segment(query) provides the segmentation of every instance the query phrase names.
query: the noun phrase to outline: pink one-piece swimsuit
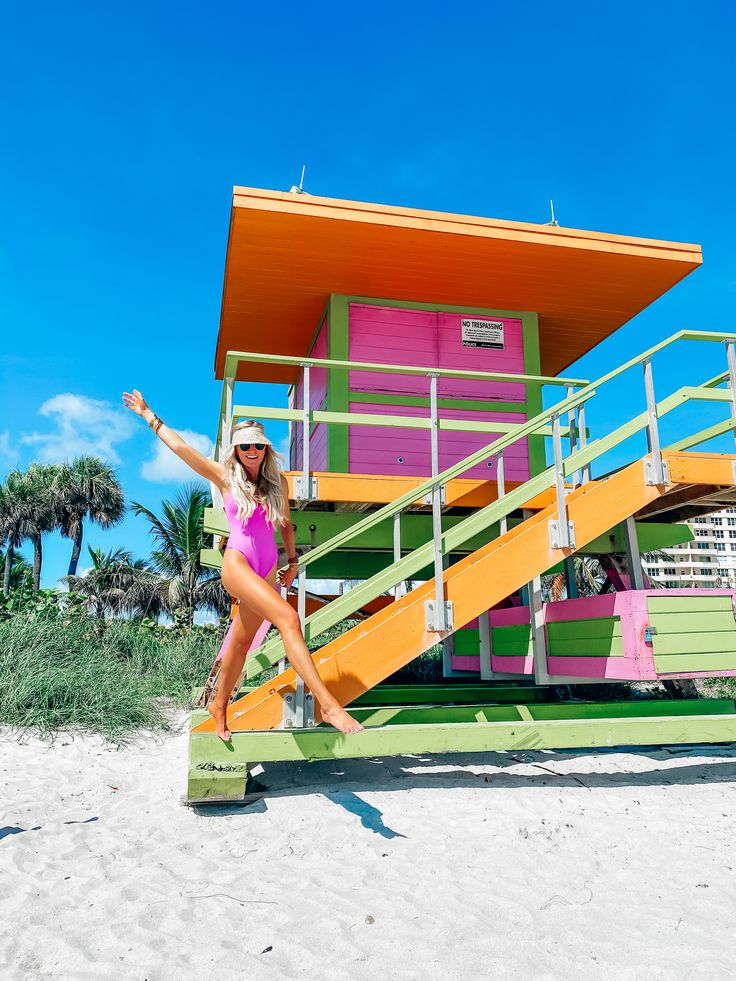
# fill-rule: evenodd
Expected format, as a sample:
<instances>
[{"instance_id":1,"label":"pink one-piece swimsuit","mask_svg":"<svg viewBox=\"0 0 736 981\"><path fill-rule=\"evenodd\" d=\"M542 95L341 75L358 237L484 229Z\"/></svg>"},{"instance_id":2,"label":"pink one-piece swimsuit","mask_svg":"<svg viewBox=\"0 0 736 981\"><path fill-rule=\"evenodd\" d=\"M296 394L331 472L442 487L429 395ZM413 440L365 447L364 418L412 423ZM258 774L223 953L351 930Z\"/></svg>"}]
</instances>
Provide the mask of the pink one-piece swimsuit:
<instances>
[{"instance_id":1,"label":"pink one-piece swimsuit","mask_svg":"<svg viewBox=\"0 0 736 981\"><path fill-rule=\"evenodd\" d=\"M273 527L268 522L263 507L259 504L244 524L239 518L237 504L229 491L224 499L224 509L230 528L227 549L235 549L245 557L251 567L261 578L265 579L277 563L278 554Z\"/></svg>"}]
</instances>

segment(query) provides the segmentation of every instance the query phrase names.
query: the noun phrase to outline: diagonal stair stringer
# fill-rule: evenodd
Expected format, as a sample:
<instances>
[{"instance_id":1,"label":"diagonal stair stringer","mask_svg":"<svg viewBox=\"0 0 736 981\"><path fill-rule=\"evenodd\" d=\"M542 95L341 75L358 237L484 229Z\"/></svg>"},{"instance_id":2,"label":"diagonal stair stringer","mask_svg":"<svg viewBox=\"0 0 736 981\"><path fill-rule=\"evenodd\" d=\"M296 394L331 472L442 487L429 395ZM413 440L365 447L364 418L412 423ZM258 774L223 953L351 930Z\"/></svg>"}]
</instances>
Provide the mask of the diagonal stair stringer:
<instances>
[{"instance_id":1,"label":"diagonal stair stringer","mask_svg":"<svg viewBox=\"0 0 736 981\"><path fill-rule=\"evenodd\" d=\"M417 588L320 649L313 657L323 681L345 706L438 642L444 635L425 630L425 602L435 597L434 579ZM443 575L446 598L453 603L456 629L483 613L573 552L550 547L549 521L557 518L557 508L552 504L449 568ZM586 484L570 492L567 497L568 519L574 521L576 545L579 549L610 528L665 495L676 484L717 483L723 486L734 483L734 457L693 453L663 454L668 463L671 485L663 486L646 485L644 460L640 460L603 481ZM295 690L296 673L290 668L233 703L227 715L230 731L274 729L282 723L284 695ZM207 720L193 729L194 733L214 732L214 720ZM320 720L319 705L315 705L315 720Z\"/></svg>"}]
</instances>

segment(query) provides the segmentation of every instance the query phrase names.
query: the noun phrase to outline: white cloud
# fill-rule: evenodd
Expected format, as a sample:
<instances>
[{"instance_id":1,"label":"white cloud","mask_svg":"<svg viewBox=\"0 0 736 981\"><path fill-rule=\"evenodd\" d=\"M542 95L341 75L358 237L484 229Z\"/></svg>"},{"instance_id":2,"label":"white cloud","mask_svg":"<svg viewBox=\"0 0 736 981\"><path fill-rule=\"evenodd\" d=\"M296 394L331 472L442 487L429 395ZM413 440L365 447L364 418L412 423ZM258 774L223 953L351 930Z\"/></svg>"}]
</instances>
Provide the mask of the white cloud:
<instances>
[{"instance_id":1,"label":"white cloud","mask_svg":"<svg viewBox=\"0 0 736 981\"><path fill-rule=\"evenodd\" d=\"M12 467L17 463L18 457L18 450L10 444L10 435L8 431L0 432L0 462L3 466Z\"/></svg>"},{"instance_id":2,"label":"white cloud","mask_svg":"<svg viewBox=\"0 0 736 981\"><path fill-rule=\"evenodd\" d=\"M114 408L110 403L71 393L62 393L51 398L41 405L39 413L53 422L55 429L47 433L35 432L21 435L21 443L37 446L37 459L46 462L56 462L85 454L98 456L112 463L120 463L120 458L115 448L116 444L126 441L134 434L135 422L127 410Z\"/></svg>"},{"instance_id":3,"label":"white cloud","mask_svg":"<svg viewBox=\"0 0 736 981\"><path fill-rule=\"evenodd\" d=\"M153 445L151 457L144 462L140 472L142 477L146 480L157 483L177 483L189 481L196 477L193 471L182 461L160 440L156 439ZM179 435L187 442L206 457L212 457L213 443L206 435L193 432L189 430L178 430Z\"/></svg>"}]
</instances>

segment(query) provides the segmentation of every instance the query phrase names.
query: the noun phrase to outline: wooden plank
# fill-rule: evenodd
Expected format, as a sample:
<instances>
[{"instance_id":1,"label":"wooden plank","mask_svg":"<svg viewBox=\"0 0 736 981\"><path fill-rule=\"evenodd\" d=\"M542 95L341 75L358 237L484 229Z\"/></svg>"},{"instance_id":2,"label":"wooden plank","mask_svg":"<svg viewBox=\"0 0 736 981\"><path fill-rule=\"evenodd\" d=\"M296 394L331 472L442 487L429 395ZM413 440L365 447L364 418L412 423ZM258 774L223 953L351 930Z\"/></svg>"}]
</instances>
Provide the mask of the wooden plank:
<instances>
[{"instance_id":1,"label":"wooden plank","mask_svg":"<svg viewBox=\"0 0 736 981\"><path fill-rule=\"evenodd\" d=\"M562 642L569 640L592 639L609 639L622 636L621 622L619 617L601 617L596 619L582 619L554 621L547 623L547 633L549 638Z\"/></svg>"},{"instance_id":2,"label":"wooden plank","mask_svg":"<svg viewBox=\"0 0 736 981\"><path fill-rule=\"evenodd\" d=\"M476 656L479 654L480 644L479 632L477 629L473 630L466 630L462 629L454 633L455 645L454 654L461 656Z\"/></svg>"},{"instance_id":3,"label":"wooden plank","mask_svg":"<svg viewBox=\"0 0 736 981\"><path fill-rule=\"evenodd\" d=\"M655 657L663 655L697 655L736 652L736 628L732 627L731 631L717 632L676 634L662 634L658 632L653 635L653 645Z\"/></svg>"},{"instance_id":4,"label":"wooden plank","mask_svg":"<svg viewBox=\"0 0 736 981\"><path fill-rule=\"evenodd\" d=\"M686 674L694 672L711 672L715 675L722 672L736 670L736 653L725 653L698 654L688 656L680 655L665 655L655 656L654 661L656 671L663 674L668 673L674 674L681 673Z\"/></svg>"},{"instance_id":5,"label":"wooden plank","mask_svg":"<svg viewBox=\"0 0 736 981\"><path fill-rule=\"evenodd\" d=\"M690 612L666 612L650 614L650 622L657 630L659 635L716 632L725 632L736 629L733 610L726 611L712 611L694 610Z\"/></svg>"},{"instance_id":6,"label":"wooden plank","mask_svg":"<svg viewBox=\"0 0 736 981\"><path fill-rule=\"evenodd\" d=\"M463 703L540 701L548 698L548 693L537 687L519 683L489 684L466 684L454 683L443 685L380 685L364 693L351 704L356 705L381 705L385 706L407 704L459 704Z\"/></svg>"},{"instance_id":7,"label":"wooden plank","mask_svg":"<svg viewBox=\"0 0 736 981\"><path fill-rule=\"evenodd\" d=\"M667 591L662 590L662 595L648 595L647 600L647 607L650 614L660 614L681 613L686 614L694 612L733 612L733 601L729 595L713 596L706 595L690 596L667 595Z\"/></svg>"},{"instance_id":8,"label":"wooden plank","mask_svg":"<svg viewBox=\"0 0 736 981\"><path fill-rule=\"evenodd\" d=\"M560 657L624 657L626 653L624 646L620 619L616 617L602 617L597 620L556 621L547 623L546 628L548 656Z\"/></svg>"},{"instance_id":9,"label":"wooden plank","mask_svg":"<svg viewBox=\"0 0 736 981\"><path fill-rule=\"evenodd\" d=\"M634 699L624 702L566 701L534 700L521 702L510 699L501 704L480 700L476 689L476 699L458 704L363 704L361 699L351 706L351 713L365 726L460 723L524 720L539 721L593 719L641 718L734 713L734 701L730 699L685 700L680 706L671 699ZM207 711L198 709L192 712L192 729L207 716Z\"/></svg>"},{"instance_id":10,"label":"wooden plank","mask_svg":"<svg viewBox=\"0 0 736 981\"><path fill-rule=\"evenodd\" d=\"M493 656L526 656L532 653L532 645L531 626L527 624L491 628L492 652Z\"/></svg>"},{"instance_id":11,"label":"wooden plank","mask_svg":"<svg viewBox=\"0 0 736 981\"><path fill-rule=\"evenodd\" d=\"M226 744L214 734L193 735L191 741L191 764L248 761L271 761L332 759L425 753L507 751L624 746L736 742L736 714L703 714L678 716L499 722L467 724L381 726L346 736L330 728L291 730L234 732L232 740Z\"/></svg>"}]
</instances>

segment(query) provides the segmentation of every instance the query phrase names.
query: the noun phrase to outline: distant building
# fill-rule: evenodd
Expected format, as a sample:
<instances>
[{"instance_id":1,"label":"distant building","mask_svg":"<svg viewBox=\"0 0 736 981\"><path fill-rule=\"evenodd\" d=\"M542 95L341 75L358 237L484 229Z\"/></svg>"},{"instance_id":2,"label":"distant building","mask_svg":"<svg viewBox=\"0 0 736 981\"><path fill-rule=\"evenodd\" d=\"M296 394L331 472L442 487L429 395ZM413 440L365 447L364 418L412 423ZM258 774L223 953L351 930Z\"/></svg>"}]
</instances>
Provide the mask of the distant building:
<instances>
[{"instance_id":1,"label":"distant building","mask_svg":"<svg viewBox=\"0 0 736 981\"><path fill-rule=\"evenodd\" d=\"M693 532L694 541L667 549L666 555L648 554L643 559L645 572L652 582L665 587L736 588L736 507L730 507L704 517L697 517L686 522Z\"/></svg>"}]
</instances>

